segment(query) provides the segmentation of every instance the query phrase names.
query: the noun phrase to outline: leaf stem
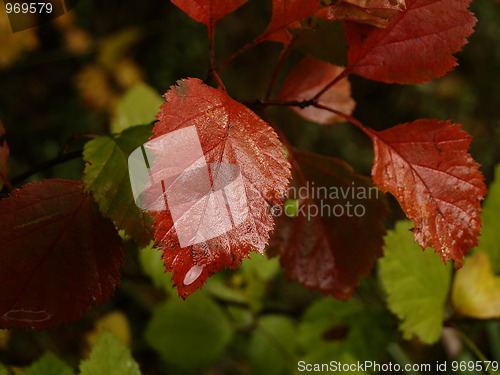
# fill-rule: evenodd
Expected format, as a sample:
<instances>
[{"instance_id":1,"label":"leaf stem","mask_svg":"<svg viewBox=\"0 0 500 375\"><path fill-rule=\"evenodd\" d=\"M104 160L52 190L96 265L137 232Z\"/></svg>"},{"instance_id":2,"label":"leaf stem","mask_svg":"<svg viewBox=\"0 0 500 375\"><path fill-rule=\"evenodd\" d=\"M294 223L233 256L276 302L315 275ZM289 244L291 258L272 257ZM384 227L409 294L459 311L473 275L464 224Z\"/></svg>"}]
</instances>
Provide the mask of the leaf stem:
<instances>
[{"instance_id":1,"label":"leaf stem","mask_svg":"<svg viewBox=\"0 0 500 375\"><path fill-rule=\"evenodd\" d=\"M278 136L283 143L287 149L289 156L288 158L292 167L292 171L295 167L295 171L300 179L302 182L308 181L304 174L300 165L295 156L297 152L286 136L283 132L274 122L262 115L262 118L271 125L278 135Z\"/></svg>"},{"instance_id":2,"label":"leaf stem","mask_svg":"<svg viewBox=\"0 0 500 375\"><path fill-rule=\"evenodd\" d=\"M411 368L412 363L406 354L403 350L398 344L394 343L391 343L387 348L387 350L393 359L397 361L404 368L408 364ZM413 370L409 371L404 372L408 375L419 375L421 374L417 371Z\"/></svg>"},{"instance_id":3,"label":"leaf stem","mask_svg":"<svg viewBox=\"0 0 500 375\"><path fill-rule=\"evenodd\" d=\"M220 72L223 68L235 59L241 55L255 46L259 44L263 41L261 37L258 37L251 42L247 44L234 53L221 63L217 66L216 66L214 70L216 73Z\"/></svg>"},{"instance_id":4,"label":"leaf stem","mask_svg":"<svg viewBox=\"0 0 500 375\"><path fill-rule=\"evenodd\" d=\"M462 341L477 358L483 362L488 362L487 358L481 351L473 341L463 332L455 327L452 327L456 332L458 335L462 340ZM498 374L497 372L493 372L489 369L487 370L488 374L493 375Z\"/></svg>"},{"instance_id":5,"label":"leaf stem","mask_svg":"<svg viewBox=\"0 0 500 375\"><path fill-rule=\"evenodd\" d=\"M348 67L349 68L346 68L330 82L317 93L312 99L314 101L318 101L321 96L327 91L341 80L350 74L352 68Z\"/></svg>"},{"instance_id":6,"label":"leaf stem","mask_svg":"<svg viewBox=\"0 0 500 375\"><path fill-rule=\"evenodd\" d=\"M317 108L320 109L326 110L335 114L343 118L360 129L361 130L366 134L370 136L373 135L373 130L366 127L358 120L355 118L343 112L327 106L314 102L312 105Z\"/></svg>"},{"instance_id":7,"label":"leaf stem","mask_svg":"<svg viewBox=\"0 0 500 375\"><path fill-rule=\"evenodd\" d=\"M494 320L487 322L486 325L487 333L491 348L491 353L495 360L500 361L500 325L498 321Z\"/></svg>"},{"instance_id":8,"label":"leaf stem","mask_svg":"<svg viewBox=\"0 0 500 375\"><path fill-rule=\"evenodd\" d=\"M40 163L30 168L24 172L17 176L11 180L12 186L20 183L33 175L37 173L51 168L55 166L63 163L67 161L81 157L83 154L83 150L78 150L70 152L64 154L60 154L54 158L50 160Z\"/></svg>"},{"instance_id":9,"label":"leaf stem","mask_svg":"<svg viewBox=\"0 0 500 375\"><path fill-rule=\"evenodd\" d=\"M328 111L337 115L343 118L360 129L366 134L371 137L374 135L374 131L371 129L364 126L360 121L353 117L343 112L325 105L318 103L316 99L312 98L313 99L299 100L257 100L253 102L244 102L245 105L254 106L290 106L294 107L305 108L311 106Z\"/></svg>"},{"instance_id":10,"label":"leaf stem","mask_svg":"<svg viewBox=\"0 0 500 375\"><path fill-rule=\"evenodd\" d=\"M278 77L279 73L280 72L282 68L284 63L289 55L291 51L291 49L292 43L285 45L281 52L273 73L272 77L265 96L265 100L267 100L271 97L272 91L274 87Z\"/></svg>"},{"instance_id":11,"label":"leaf stem","mask_svg":"<svg viewBox=\"0 0 500 375\"><path fill-rule=\"evenodd\" d=\"M212 16L208 25L207 26L208 43L209 51L209 64L207 81L213 78L219 87L226 91L225 86L220 76L219 77L218 71L215 66L215 24L213 21Z\"/></svg>"},{"instance_id":12,"label":"leaf stem","mask_svg":"<svg viewBox=\"0 0 500 375\"><path fill-rule=\"evenodd\" d=\"M267 338L268 342L273 346L274 346L277 351L281 353L284 358L285 359L291 363L292 363L296 360L295 359L292 353L290 353L288 349L270 332L260 324L257 321L255 324L256 328L263 336Z\"/></svg>"},{"instance_id":13,"label":"leaf stem","mask_svg":"<svg viewBox=\"0 0 500 375\"><path fill-rule=\"evenodd\" d=\"M76 132L78 133L73 133L67 141L66 141L58 155L62 155L68 153L68 152L70 148L74 143L77 139L85 138L88 139L93 139L99 137L100 135L94 133L86 132Z\"/></svg>"},{"instance_id":14,"label":"leaf stem","mask_svg":"<svg viewBox=\"0 0 500 375\"><path fill-rule=\"evenodd\" d=\"M24 172L17 176L11 180L11 184L14 185L18 184L35 174L42 171L46 170L70 160L75 159L82 156L83 150L78 150L69 152L70 147L74 144L75 141L82 138L91 139L99 137L99 135L94 133L83 132L81 133L73 133L63 146L61 150L56 157L52 159L38 164L30 168Z\"/></svg>"}]
</instances>

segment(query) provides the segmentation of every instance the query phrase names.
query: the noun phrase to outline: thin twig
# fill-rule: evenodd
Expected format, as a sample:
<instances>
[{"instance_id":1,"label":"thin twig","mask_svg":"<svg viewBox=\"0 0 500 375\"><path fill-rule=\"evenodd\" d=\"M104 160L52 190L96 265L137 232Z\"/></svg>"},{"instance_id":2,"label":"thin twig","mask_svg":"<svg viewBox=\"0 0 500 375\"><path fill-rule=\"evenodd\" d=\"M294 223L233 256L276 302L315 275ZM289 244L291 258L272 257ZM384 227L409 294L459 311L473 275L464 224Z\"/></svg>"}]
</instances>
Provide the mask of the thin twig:
<instances>
[{"instance_id":1,"label":"thin twig","mask_svg":"<svg viewBox=\"0 0 500 375\"><path fill-rule=\"evenodd\" d=\"M360 129L365 133L370 136L374 136L374 131L371 129L364 126L360 121L353 117L343 112L325 105L318 103L316 99L301 100L258 100L251 102L242 102L246 105L251 106L290 106L294 107L305 108L311 106L328 111L337 115L343 118Z\"/></svg>"},{"instance_id":2,"label":"thin twig","mask_svg":"<svg viewBox=\"0 0 500 375\"><path fill-rule=\"evenodd\" d=\"M209 61L208 76L207 80L211 80L212 78L218 83L216 84L226 92L226 88L221 78L218 73L218 71L215 67L215 25L212 16L208 25L207 26L208 43L209 51Z\"/></svg>"},{"instance_id":3,"label":"thin twig","mask_svg":"<svg viewBox=\"0 0 500 375\"><path fill-rule=\"evenodd\" d=\"M346 68L322 89L311 99L314 101L318 101L321 96L327 91L341 80L350 74L352 68Z\"/></svg>"},{"instance_id":4,"label":"thin twig","mask_svg":"<svg viewBox=\"0 0 500 375\"><path fill-rule=\"evenodd\" d=\"M260 324L257 321L256 326L256 328L263 336L267 338L268 342L280 353L282 354L282 355L288 362L292 363L296 360L295 359L293 355L275 336Z\"/></svg>"},{"instance_id":5,"label":"thin twig","mask_svg":"<svg viewBox=\"0 0 500 375\"><path fill-rule=\"evenodd\" d=\"M40 172L51 168L55 166L63 163L67 161L81 157L83 153L83 150L79 150L75 151L69 152L65 154L59 155L52 159L38 164L30 168L26 171L17 176L11 180L12 186L20 183L35 174Z\"/></svg>"},{"instance_id":6,"label":"thin twig","mask_svg":"<svg viewBox=\"0 0 500 375\"><path fill-rule=\"evenodd\" d=\"M78 139L84 138L89 139L93 139L99 137L100 135L94 133L86 132L81 132L77 133L73 133L67 141L66 141L58 155L62 155L67 153L75 141Z\"/></svg>"},{"instance_id":7,"label":"thin twig","mask_svg":"<svg viewBox=\"0 0 500 375\"><path fill-rule=\"evenodd\" d=\"M311 100L281 100L271 99L269 100L242 101L242 103L250 107L280 106L289 106L303 108L314 105L314 102Z\"/></svg>"},{"instance_id":8,"label":"thin twig","mask_svg":"<svg viewBox=\"0 0 500 375\"><path fill-rule=\"evenodd\" d=\"M235 59L253 47L261 42L260 38L257 38L251 42L241 48L236 52L234 53L229 57L217 66L216 66L214 70L216 73L220 72L223 68Z\"/></svg>"},{"instance_id":9,"label":"thin twig","mask_svg":"<svg viewBox=\"0 0 500 375\"><path fill-rule=\"evenodd\" d=\"M343 118L360 129L368 135L370 135L374 132L370 129L365 127L360 121L353 117L343 112L327 106L314 102L313 101L313 106L319 109L322 109L328 111L337 115Z\"/></svg>"},{"instance_id":10,"label":"thin twig","mask_svg":"<svg viewBox=\"0 0 500 375\"><path fill-rule=\"evenodd\" d=\"M452 327L458 335L462 340L462 341L480 361L485 362L489 362L487 358L481 351L473 341L463 332L455 327ZM498 372L494 371L493 372L488 369L487 372L491 375L498 374L496 373Z\"/></svg>"},{"instance_id":11,"label":"thin twig","mask_svg":"<svg viewBox=\"0 0 500 375\"><path fill-rule=\"evenodd\" d=\"M291 47L292 43L285 45L281 52L278 60L274 70L265 96L265 100L269 99L271 95L279 74L284 63L289 55L291 51Z\"/></svg>"}]
</instances>

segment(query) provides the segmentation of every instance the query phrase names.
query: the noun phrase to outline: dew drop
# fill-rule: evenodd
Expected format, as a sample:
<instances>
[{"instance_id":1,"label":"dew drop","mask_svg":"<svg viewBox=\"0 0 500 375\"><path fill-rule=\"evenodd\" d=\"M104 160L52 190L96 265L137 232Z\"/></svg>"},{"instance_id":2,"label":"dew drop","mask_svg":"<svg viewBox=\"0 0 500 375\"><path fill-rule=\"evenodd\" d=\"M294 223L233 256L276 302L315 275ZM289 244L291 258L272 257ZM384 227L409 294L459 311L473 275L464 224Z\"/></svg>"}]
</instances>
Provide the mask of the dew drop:
<instances>
[{"instance_id":1,"label":"dew drop","mask_svg":"<svg viewBox=\"0 0 500 375\"><path fill-rule=\"evenodd\" d=\"M186 274L183 282L186 286L191 284L200 276L202 272L204 267L202 266L194 265Z\"/></svg>"},{"instance_id":2,"label":"dew drop","mask_svg":"<svg viewBox=\"0 0 500 375\"><path fill-rule=\"evenodd\" d=\"M53 314L50 314L43 310L38 311L34 310L17 309L15 310L11 310L5 313L2 317L3 319L11 321L16 321L30 323L35 323L45 321L51 318Z\"/></svg>"}]
</instances>

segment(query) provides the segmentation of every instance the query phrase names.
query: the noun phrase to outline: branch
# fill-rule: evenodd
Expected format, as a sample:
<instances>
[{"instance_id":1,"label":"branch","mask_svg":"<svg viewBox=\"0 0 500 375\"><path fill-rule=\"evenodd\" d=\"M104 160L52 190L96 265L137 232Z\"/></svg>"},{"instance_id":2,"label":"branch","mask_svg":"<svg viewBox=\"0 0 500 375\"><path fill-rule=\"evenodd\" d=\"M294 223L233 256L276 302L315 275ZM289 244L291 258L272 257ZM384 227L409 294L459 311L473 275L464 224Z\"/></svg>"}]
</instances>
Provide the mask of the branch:
<instances>
[{"instance_id":1,"label":"branch","mask_svg":"<svg viewBox=\"0 0 500 375\"><path fill-rule=\"evenodd\" d=\"M52 159L38 164L30 168L26 171L17 176L11 180L12 185L15 185L25 180L35 174L42 171L52 168L52 167L70 160L75 159L82 156L84 150L79 150L71 152L68 152L70 148L76 140L83 138L88 139L93 139L99 137L99 134L85 132L83 133L73 133L63 146L61 150L56 157Z\"/></svg>"},{"instance_id":2,"label":"branch","mask_svg":"<svg viewBox=\"0 0 500 375\"><path fill-rule=\"evenodd\" d=\"M20 183L33 175L37 173L51 168L56 165L61 164L67 161L81 157L83 154L83 150L78 150L76 151L69 152L65 154L60 154L54 158L48 161L43 162L30 168L26 171L17 176L11 180L12 186Z\"/></svg>"},{"instance_id":3,"label":"branch","mask_svg":"<svg viewBox=\"0 0 500 375\"><path fill-rule=\"evenodd\" d=\"M353 117L343 112L327 106L318 103L313 101L313 106L319 109L322 109L328 111L337 115L343 118L360 129L368 135L372 134L373 132L372 130L364 126L360 121Z\"/></svg>"},{"instance_id":4,"label":"branch","mask_svg":"<svg viewBox=\"0 0 500 375\"><path fill-rule=\"evenodd\" d=\"M207 24L208 43L209 51L209 64L207 81L209 81L213 78L217 83L219 87L226 91L225 86L223 82L218 73L218 71L215 67L215 25L211 16L209 24Z\"/></svg>"},{"instance_id":5,"label":"branch","mask_svg":"<svg viewBox=\"0 0 500 375\"><path fill-rule=\"evenodd\" d=\"M221 71L225 66L244 53L258 44L262 42L261 38L257 38L251 42L241 48L236 52L232 54L232 55L217 66L214 70L217 73Z\"/></svg>"},{"instance_id":6,"label":"branch","mask_svg":"<svg viewBox=\"0 0 500 375\"><path fill-rule=\"evenodd\" d=\"M485 362L490 362L473 341L463 332L457 328L456 327L452 327L454 330L462 340L462 341L468 348L480 361ZM497 373L494 370L493 372L491 368L487 370L488 374L493 375Z\"/></svg>"},{"instance_id":7,"label":"branch","mask_svg":"<svg viewBox=\"0 0 500 375\"><path fill-rule=\"evenodd\" d=\"M277 106L289 106L303 108L314 105L314 101L311 99L307 100L263 100L247 101L243 101L242 104L251 107L256 107Z\"/></svg>"},{"instance_id":8,"label":"branch","mask_svg":"<svg viewBox=\"0 0 500 375\"><path fill-rule=\"evenodd\" d=\"M99 137L100 135L94 133L84 132L80 132L78 133L73 133L67 141L66 141L58 155L60 156L67 153L75 141L82 138L91 139L93 139Z\"/></svg>"},{"instance_id":9,"label":"branch","mask_svg":"<svg viewBox=\"0 0 500 375\"><path fill-rule=\"evenodd\" d=\"M283 65L289 55L291 51L291 49L292 43L285 45L281 52L273 73L272 77L265 96L265 100L268 100L271 96L274 87L278 77L279 73L280 72Z\"/></svg>"},{"instance_id":10,"label":"branch","mask_svg":"<svg viewBox=\"0 0 500 375\"><path fill-rule=\"evenodd\" d=\"M336 77L322 89L311 99L314 101L318 101L321 96L332 87L342 79L349 75L352 69L352 67L347 67L349 68L346 68Z\"/></svg>"},{"instance_id":11,"label":"branch","mask_svg":"<svg viewBox=\"0 0 500 375\"><path fill-rule=\"evenodd\" d=\"M345 113L334 108L329 107L324 105L317 102L317 99L313 98L312 99L302 100L258 100L251 102L244 102L242 103L248 106L260 107L271 106L289 106L294 107L305 108L311 106L328 111L337 115L343 118L360 129L366 134L370 136L374 134L373 130L364 126L360 121L353 117Z\"/></svg>"}]
</instances>

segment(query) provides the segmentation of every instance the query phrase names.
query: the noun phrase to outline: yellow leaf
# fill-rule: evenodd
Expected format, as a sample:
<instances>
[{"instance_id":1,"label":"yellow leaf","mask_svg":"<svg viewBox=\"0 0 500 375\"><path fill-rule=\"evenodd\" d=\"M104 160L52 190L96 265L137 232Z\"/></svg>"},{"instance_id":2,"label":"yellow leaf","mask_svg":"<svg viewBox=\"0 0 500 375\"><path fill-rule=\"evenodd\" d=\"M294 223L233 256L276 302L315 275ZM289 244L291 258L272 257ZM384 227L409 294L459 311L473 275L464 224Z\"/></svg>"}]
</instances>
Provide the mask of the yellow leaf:
<instances>
[{"instance_id":1,"label":"yellow leaf","mask_svg":"<svg viewBox=\"0 0 500 375\"><path fill-rule=\"evenodd\" d=\"M12 31L7 14L2 11L0 14L0 70L7 68L15 62L24 52L34 50L39 46L39 41L36 33L34 29L29 29L14 33Z\"/></svg>"},{"instance_id":2,"label":"yellow leaf","mask_svg":"<svg viewBox=\"0 0 500 375\"><path fill-rule=\"evenodd\" d=\"M108 330L113 334L125 345L129 345L131 341L131 331L130 326L128 320L126 316L123 312L119 311L114 311L105 315L98 320L95 325L95 328L86 335L86 341L90 347L95 346L101 334L104 330Z\"/></svg>"},{"instance_id":3,"label":"yellow leaf","mask_svg":"<svg viewBox=\"0 0 500 375\"><path fill-rule=\"evenodd\" d=\"M485 252L480 251L476 251L473 255L467 258L463 267L456 273L453 284L452 293L452 302L458 312L466 316L482 319L500 318L500 277L493 274L489 257Z\"/></svg>"}]
</instances>

